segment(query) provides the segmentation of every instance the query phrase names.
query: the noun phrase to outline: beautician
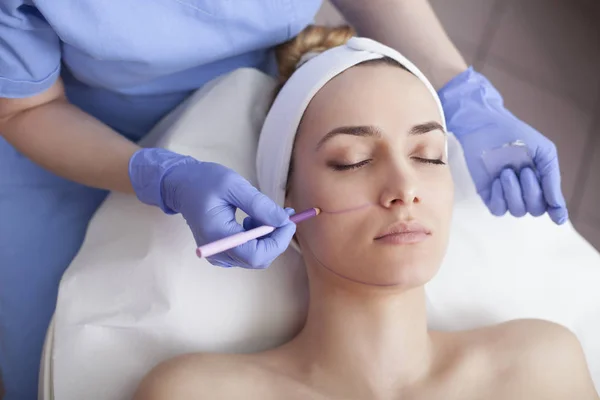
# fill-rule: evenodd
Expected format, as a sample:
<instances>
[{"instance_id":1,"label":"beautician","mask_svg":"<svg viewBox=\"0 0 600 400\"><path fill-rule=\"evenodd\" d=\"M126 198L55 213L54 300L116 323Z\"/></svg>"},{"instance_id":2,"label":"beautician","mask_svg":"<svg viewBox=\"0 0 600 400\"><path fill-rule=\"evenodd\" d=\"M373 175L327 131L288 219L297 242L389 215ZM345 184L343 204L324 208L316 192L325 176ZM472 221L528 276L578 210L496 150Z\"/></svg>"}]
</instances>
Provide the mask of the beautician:
<instances>
[{"instance_id":1,"label":"beautician","mask_svg":"<svg viewBox=\"0 0 600 400\"><path fill-rule=\"evenodd\" d=\"M160 149L141 149L136 144L157 122L203 84L220 75L241 67L256 67L270 72L273 60L269 48L293 37L312 21L321 0L169 0L135 1L2 0L0 7L0 368L8 400L35 399L40 356L45 333L55 306L59 279L80 247L91 216L110 190L136 194L141 202L161 208L166 214L182 213L198 243L208 242L243 230L234 220L234 209L241 208L255 219L278 228L270 237L255 241L209 259L214 265L263 268L286 249L296 229L285 212L236 173L220 165L204 162ZM394 47L416 63L439 91L450 128L464 147L466 159L478 192L493 214L540 215L547 213L559 225L569 218L560 186L560 175L555 144L505 110L501 96L482 75L469 68L444 31L426 0L333 0L344 16L360 33ZM514 155L525 148L533 156L531 164L515 163Z\"/></svg>"}]
</instances>

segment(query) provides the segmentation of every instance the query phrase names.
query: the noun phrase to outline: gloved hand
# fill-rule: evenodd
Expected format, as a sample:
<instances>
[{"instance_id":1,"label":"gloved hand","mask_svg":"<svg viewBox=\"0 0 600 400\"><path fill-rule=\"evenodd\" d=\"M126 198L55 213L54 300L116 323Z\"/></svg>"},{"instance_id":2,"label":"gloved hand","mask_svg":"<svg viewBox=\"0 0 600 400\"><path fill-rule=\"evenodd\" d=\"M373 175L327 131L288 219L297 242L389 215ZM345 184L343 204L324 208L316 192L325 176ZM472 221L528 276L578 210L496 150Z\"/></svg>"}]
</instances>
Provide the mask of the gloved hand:
<instances>
[{"instance_id":1,"label":"gloved hand","mask_svg":"<svg viewBox=\"0 0 600 400\"><path fill-rule=\"evenodd\" d=\"M270 234L208 258L213 265L224 267L236 266L254 269L266 268L274 259L286 250L296 230L296 225L290 220L287 212L255 188L246 180L232 170L216 163L204 162L162 149L152 148L137 151L130 159L129 168L129 175L138 199L144 203L158 206L167 214L181 213L189 226L198 245L205 244L245 230L235 220L235 209L239 208L255 220L255 226L259 223L276 227L275 231Z\"/></svg>"},{"instance_id":2,"label":"gloved hand","mask_svg":"<svg viewBox=\"0 0 600 400\"><path fill-rule=\"evenodd\" d=\"M568 221L566 203L561 190L561 180L556 146L540 133L517 118L504 107L501 95L484 76L478 73L471 68L456 77L440 90L439 94L447 121L448 128L457 138L462 145L469 170L478 192L492 214L499 216L509 210L512 215L518 217L524 216L527 212L538 217L546 212L557 225ZM521 142L525 144L532 162L531 167L515 166L512 157L524 148L516 146L502 147L515 142ZM501 156L494 167L490 167L490 163L486 163L486 157L493 157L494 153Z\"/></svg>"}]
</instances>

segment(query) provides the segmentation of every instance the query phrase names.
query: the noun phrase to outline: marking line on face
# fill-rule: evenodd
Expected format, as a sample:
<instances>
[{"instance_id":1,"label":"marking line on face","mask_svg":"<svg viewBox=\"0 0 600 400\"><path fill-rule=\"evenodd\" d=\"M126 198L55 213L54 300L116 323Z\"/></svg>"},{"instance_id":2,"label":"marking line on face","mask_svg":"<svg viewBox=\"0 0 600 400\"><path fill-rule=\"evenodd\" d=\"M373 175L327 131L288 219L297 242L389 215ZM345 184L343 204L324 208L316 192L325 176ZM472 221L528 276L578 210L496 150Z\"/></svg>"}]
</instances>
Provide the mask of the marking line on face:
<instances>
[{"instance_id":1,"label":"marking line on face","mask_svg":"<svg viewBox=\"0 0 600 400\"><path fill-rule=\"evenodd\" d=\"M308 250L316 262L323 268L333 274L341 278L349 281L355 283L369 286L382 287L390 287L399 285L399 283L393 283L381 284L363 281L356 279L351 278L340 273L328 267L318 259L318 258L310 248Z\"/></svg>"},{"instance_id":2,"label":"marking line on face","mask_svg":"<svg viewBox=\"0 0 600 400\"><path fill-rule=\"evenodd\" d=\"M372 203L368 203L355 207L339 210L332 211L321 209L322 214L323 213L332 214L339 214L356 211L361 210L370 206L371 206L375 205Z\"/></svg>"},{"instance_id":3,"label":"marking line on face","mask_svg":"<svg viewBox=\"0 0 600 400\"><path fill-rule=\"evenodd\" d=\"M349 281L355 283L369 286L384 287L389 287L397 285L397 283L381 284L363 281L351 278L340 273L328 267L322 262L319 259L310 248L308 250L317 263L323 268L333 274L341 278ZM319 207L322 213L333 214L333 215L346 213L361 210L374 205L373 203L368 203L355 207L333 211L326 211Z\"/></svg>"}]
</instances>

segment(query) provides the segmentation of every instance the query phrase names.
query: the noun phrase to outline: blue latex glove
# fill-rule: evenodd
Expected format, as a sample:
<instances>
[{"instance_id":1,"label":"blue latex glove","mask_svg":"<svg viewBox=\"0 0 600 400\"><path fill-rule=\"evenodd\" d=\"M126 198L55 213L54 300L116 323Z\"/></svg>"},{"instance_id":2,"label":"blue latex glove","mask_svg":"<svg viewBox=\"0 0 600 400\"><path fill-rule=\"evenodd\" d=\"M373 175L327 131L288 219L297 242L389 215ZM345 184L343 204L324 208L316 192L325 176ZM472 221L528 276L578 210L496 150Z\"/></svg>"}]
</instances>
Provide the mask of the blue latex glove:
<instances>
[{"instance_id":1,"label":"blue latex glove","mask_svg":"<svg viewBox=\"0 0 600 400\"><path fill-rule=\"evenodd\" d=\"M249 216L243 220L243 227L246 231L257 228L263 225L265 225L256 219ZM285 208L285 212L290 216L294 215L296 211L292 208Z\"/></svg>"},{"instance_id":2,"label":"blue latex glove","mask_svg":"<svg viewBox=\"0 0 600 400\"><path fill-rule=\"evenodd\" d=\"M144 203L158 206L167 214L181 213L189 226L198 246L244 231L243 227L236 222L235 215L237 207L252 217L255 225L263 224L278 228L270 234L208 258L209 263L223 267L231 267L236 266L254 269L266 268L273 260L286 250L296 230L296 225L290 220L287 212L255 188L246 180L232 170L216 163L204 162L162 149L151 148L140 150L133 155L129 164L129 175L137 197Z\"/></svg>"},{"instance_id":3,"label":"blue latex glove","mask_svg":"<svg viewBox=\"0 0 600 400\"><path fill-rule=\"evenodd\" d=\"M546 212L555 223L562 224L568 220L568 213L561 189L561 178L556 147L552 142L530 126L518 119L504 107L501 95L484 76L475 71L471 68L456 77L440 90L439 94L446 117L448 128L457 138L462 145L469 170L478 192L492 214L499 216L509 211L513 216L520 217L528 213L538 217ZM530 166L522 165L524 148L531 162ZM485 159L500 154L493 168ZM523 142L527 147L503 146L516 142ZM519 159L520 166L515 166L515 159Z\"/></svg>"}]
</instances>

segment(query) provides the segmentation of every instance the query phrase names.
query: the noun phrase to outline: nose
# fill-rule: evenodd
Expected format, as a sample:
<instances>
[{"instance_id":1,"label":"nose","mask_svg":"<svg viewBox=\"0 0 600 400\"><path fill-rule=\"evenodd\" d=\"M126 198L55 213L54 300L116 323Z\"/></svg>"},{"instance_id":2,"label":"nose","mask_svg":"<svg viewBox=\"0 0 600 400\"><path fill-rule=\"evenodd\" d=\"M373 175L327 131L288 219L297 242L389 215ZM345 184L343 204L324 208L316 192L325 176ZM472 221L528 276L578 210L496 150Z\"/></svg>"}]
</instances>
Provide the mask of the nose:
<instances>
[{"instance_id":1,"label":"nose","mask_svg":"<svg viewBox=\"0 0 600 400\"><path fill-rule=\"evenodd\" d=\"M410 207L420 202L418 191L418 180L408 168L397 167L390 171L389 171L386 182L381 194L380 200L381 205L387 208L394 206L402 205L406 207Z\"/></svg>"}]
</instances>

